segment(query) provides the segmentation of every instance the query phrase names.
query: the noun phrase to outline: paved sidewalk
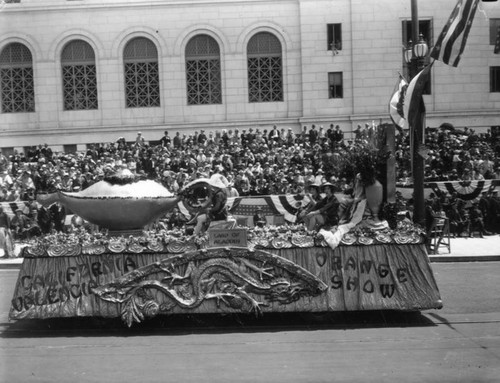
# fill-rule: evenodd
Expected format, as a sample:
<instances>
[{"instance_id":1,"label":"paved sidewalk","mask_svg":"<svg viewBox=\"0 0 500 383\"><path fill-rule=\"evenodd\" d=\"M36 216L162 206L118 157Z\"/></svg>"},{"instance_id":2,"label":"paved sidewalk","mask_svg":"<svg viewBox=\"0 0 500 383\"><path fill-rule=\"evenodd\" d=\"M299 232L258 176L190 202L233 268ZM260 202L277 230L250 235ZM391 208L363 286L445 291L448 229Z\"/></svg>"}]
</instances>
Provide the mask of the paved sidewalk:
<instances>
[{"instance_id":1,"label":"paved sidewalk","mask_svg":"<svg viewBox=\"0 0 500 383\"><path fill-rule=\"evenodd\" d=\"M468 238L464 237L460 238L450 238L451 251L449 254L446 248L442 247L439 250L439 254L429 254L430 262L467 262L490 261L500 261L500 235L496 234L491 236L486 236L483 238ZM19 268L23 260L22 258L9 258L11 259L0 258L0 269ZM16 253L20 253L20 248L16 245ZM4 254L0 252L0 257Z\"/></svg>"},{"instance_id":2,"label":"paved sidewalk","mask_svg":"<svg viewBox=\"0 0 500 383\"><path fill-rule=\"evenodd\" d=\"M439 253L435 255L431 254L429 256L432 262L464 262L487 261L500 261L500 234L490 235L483 238L466 238L468 237L454 238L450 238L451 252L447 254L447 249L443 247L440 248Z\"/></svg>"}]
</instances>

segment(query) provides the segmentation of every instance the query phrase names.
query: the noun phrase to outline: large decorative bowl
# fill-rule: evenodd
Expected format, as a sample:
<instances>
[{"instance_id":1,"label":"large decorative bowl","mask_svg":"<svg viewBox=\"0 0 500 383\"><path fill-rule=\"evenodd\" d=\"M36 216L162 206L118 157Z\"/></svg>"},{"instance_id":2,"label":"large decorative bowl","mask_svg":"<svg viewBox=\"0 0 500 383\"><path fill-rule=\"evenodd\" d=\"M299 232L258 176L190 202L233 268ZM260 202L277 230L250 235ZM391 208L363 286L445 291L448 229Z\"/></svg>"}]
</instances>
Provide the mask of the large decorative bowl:
<instances>
[{"instance_id":1,"label":"large decorative bowl","mask_svg":"<svg viewBox=\"0 0 500 383\"><path fill-rule=\"evenodd\" d=\"M144 180L129 182L113 183L106 180L102 180L80 192L67 192L59 191L49 195L41 196L37 200L44 205L49 205L55 202L61 203L68 209L89 222L112 231L130 231L139 230L174 208L178 204L180 197L175 196L160 184L150 180Z\"/></svg>"}]
</instances>

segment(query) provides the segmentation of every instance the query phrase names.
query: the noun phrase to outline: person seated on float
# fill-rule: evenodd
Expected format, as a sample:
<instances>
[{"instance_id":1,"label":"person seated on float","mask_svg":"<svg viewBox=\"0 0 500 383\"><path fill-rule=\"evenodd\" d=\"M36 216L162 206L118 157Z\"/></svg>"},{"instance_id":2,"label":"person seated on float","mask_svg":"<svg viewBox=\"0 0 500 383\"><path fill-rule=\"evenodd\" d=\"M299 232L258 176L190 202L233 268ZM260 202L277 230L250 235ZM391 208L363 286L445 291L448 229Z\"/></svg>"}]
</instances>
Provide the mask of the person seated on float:
<instances>
[{"instance_id":1,"label":"person seated on float","mask_svg":"<svg viewBox=\"0 0 500 383\"><path fill-rule=\"evenodd\" d=\"M186 216L180 212L179 207L175 207L169 215L167 221L168 229L171 230L176 228L180 228L184 227L184 226L188 220Z\"/></svg>"},{"instance_id":2,"label":"person seated on float","mask_svg":"<svg viewBox=\"0 0 500 383\"><path fill-rule=\"evenodd\" d=\"M264 215L262 207L258 206L260 207L257 207L255 215L253 217L253 223L255 227L264 227L267 223L266 217Z\"/></svg>"},{"instance_id":3,"label":"person seated on float","mask_svg":"<svg viewBox=\"0 0 500 383\"><path fill-rule=\"evenodd\" d=\"M14 238L18 240L22 240L26 239L26 232L29 228L29 221L28 217L24 214L22 209L17 209L14 216L11 221L11 226L14 236Z\"/></svg>"},{"instance_id":4,"label":"person seated on float","mask_svg":"<svg viewBox=\"0 0 500 383\"><path fill-rule=\"evenodd\" d=\"M28 227L26 230L26 236L28 240L34 237L38 237L42 234L41 229L39 225L39 212L36 206L32 206L30 209L30 212L28 216Z\"/></svg>"},{"instance_id":5,"label":"person seated on float","mask_svg":"<svg viewBox=\"0 0 500 383\"><path fill-rule=\"evenodd\" d=\"M309 225L310 217L307 216L307 214L314 210L315 206L320 202L322 198L320 193L320 189L321 185L315 182L308 186L306 196L311 200L297 215L297 223L304 223L308 227Z\"/></svg>"},{"instance_id":6,"label":"person seated on float","mask_svg":"<svg viewBox=\"0 0 500 383\"><path fill-rule=\"evenodd\" d=\"M338 213L339 219L339 223L342 224L348 223L351 219L351 216L358 203L359 202L366 197L364 188L362 184L360 174L357 174L355 177L352 188L344 189L344 194L345 196L341 199Z\"/></svg>"},{"instance_id":7,"label":"person seated on float","mask_svg":"<svg viewBox=\"0 0 500 383\"><path fill-rule=\"evenodd\" d=\"M194 234L199 235L208 228L210 222L227 220L228 214L226 207L227 197L227 190L226 185L223 184L219 178L214 177L208 181L210 200L202 213L198 214L196 217L196 225L194 229Z\"/></svg>"},{"instance_id":8,"label":"person seated on float","mask_svg":"<svg viewBox=\"0 0 500 383\"><path fill-rule=\"evenodd\" d=\"M328 182L321 184L321 190L325 193L325 197L314 206L313 210L306 214L306 216L309 220L307 227L309 231L316 230L323 226L334 226L338 224L338 215L339 203L334 194L334 185Z\"/></svg>"}]
</instances>

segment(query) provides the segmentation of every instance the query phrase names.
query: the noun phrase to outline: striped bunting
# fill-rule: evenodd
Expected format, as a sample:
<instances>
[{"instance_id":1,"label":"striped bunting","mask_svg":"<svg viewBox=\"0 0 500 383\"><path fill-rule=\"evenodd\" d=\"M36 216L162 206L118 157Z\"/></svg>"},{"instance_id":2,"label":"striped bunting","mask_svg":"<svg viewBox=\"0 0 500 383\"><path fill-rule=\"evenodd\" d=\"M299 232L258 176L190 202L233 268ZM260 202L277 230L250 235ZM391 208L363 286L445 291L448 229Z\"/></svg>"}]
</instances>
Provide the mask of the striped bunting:
<instances>
[{"instance_id":1,"label":"striped bunting","mask_svg":"<svg viewBox=\"0 0 500 383\"><path fill-rule=\"evenodd\" d=\"M297 210L308 205L310 201L310 197L301 195L271 195L269 196L230 197L229 197L226 204L228 211L235 216L246 216L253 217L255 214L258 207L262 208L264 216L283 215L286 221L295 223ZM178 205L181 213L189 217L191 215L181 201Z\"/></svg>"},{"instance_id":2,"label":"striped bunting","mask_svg":"<svg viewBox=\"0 0 500 383\"><path fill-rule=\"evenodd\" d=\"M431 57L453 67L457 67L464 51L467 40L477 8L479 0L458 0L458 1L447 23L443 29L430 53Z\"/></svg>"},{"instance_id":3,"label":"striped bunting","mask_svg":"<svg viewBox=\"0 0 500 383\"><path fill-rule=\"evenodd\" d=\"M5 213L11 218L15 215L15 211L18 209L22 210L24 214L28 214L29 212L29 202L23 201L14 201L12 202L0 202L0 204L2 207Z\"/></svg>"},{"instance_id":4,"label":"striped bunting","mask_svg":"<svg viewBox=\"0 0 500 383\"><path fill-rule=\"evenodd\" d=\"M429 197L430 193L438 191L443 192L452 193L456 192L461 199L465 199L470 198L470 200L477 198L473 196L478 196L483 192L489 192L495 189L500 191L500 179L495 180L477 181L453 181L431 182L425 183L424 188L425 199ZM409 185L410 186L397 186L396 189L401 194L404 199L411 199L414 191L413 186Z\"/></svg>"},{"instance_id":5,"label":"striped bunting","mask_svg":"<svg viewBox=\"0 0 500 383\"><path fill-rule=\"evenodd\" d=\"M482 194L480 193L489 191L495 187L496 183L492 180L483 180L479 181L463 181L443 182L439 182L429 183L430 188L436 189L442 192L446 192L452 194L457 193L459 198L463 200L473 200L479 197Z\"/></svg>"}]
</instances>

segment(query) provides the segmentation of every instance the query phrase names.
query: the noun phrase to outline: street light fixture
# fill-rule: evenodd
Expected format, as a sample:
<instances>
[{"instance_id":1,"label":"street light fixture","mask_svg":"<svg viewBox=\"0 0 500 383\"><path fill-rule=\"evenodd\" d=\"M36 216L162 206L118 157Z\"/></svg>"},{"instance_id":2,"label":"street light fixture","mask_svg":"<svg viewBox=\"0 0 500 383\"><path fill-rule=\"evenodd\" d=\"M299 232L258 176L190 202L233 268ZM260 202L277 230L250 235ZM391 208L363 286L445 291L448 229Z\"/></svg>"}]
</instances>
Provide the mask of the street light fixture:
<instances>
[{"instance_id":1,"label":"street light fixture","mask_svg":"<svg viewBox=\"0 0 500 383\"><path fill-rule=\"evenodd\" d=\"M428 53L429 49L427 44L422 33L420 33L416 44L413 44L412 40L409 40L408 44L404 51L404 57L405 61L409 66L409 74L410 80L417 74L419 70L423 69L424 65L424 61Z\"/></svg>"},{"instance_id":2,"label":"street light fixture","mask_svg":"<svg viewBox=\"0 0 500 383\"><path fill-rule=\"evenodd\" d=\"M422 33L420 33L418 42L414 45L413 49L413 53L417 59L425 58L428 52L428 46L426 42Z\"/></svg>"}]
</instances>

